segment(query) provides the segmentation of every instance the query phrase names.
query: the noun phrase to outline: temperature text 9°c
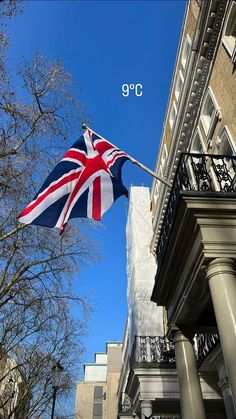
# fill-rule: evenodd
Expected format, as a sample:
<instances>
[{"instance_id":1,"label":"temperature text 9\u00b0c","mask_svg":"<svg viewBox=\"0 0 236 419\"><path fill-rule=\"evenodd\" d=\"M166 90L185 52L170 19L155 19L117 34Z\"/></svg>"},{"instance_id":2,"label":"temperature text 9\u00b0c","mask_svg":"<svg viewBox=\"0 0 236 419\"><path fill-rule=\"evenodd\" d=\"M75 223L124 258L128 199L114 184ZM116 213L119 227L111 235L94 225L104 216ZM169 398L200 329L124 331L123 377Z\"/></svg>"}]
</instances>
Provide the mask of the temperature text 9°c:
<instances>
[{"instance_id":1,"label":"temperature text 9\u00b0c","mask_svg":"<svg viewBox=\"0 0 236 419\"><path fill-rule=\"evenodd\" d=\"M124 97L128 97L130 93L132 93L139 97L142 96L143 92L142 90L143 88L142 84L138 83L136 84L130 83L132 84L123 84L122 87L122 94Z\"/></svg>"}]
</instances>

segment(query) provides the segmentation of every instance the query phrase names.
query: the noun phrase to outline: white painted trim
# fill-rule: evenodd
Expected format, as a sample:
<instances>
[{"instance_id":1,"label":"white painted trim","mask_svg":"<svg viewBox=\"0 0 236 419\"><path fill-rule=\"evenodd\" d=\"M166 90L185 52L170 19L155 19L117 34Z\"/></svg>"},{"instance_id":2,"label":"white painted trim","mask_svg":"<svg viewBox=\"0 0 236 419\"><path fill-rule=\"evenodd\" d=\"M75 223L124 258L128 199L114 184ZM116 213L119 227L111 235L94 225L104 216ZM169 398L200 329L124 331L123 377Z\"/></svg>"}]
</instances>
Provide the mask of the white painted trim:
<instances>
[{"instance_id":1,"label":"white painted trim","mask_svg":"<svg viewBox=\"0 0 236 419\"><path fill-rule=\"evenodd\" d=\"M221 130L219 136L218 136L216 141L220 142L221 138L225 132L229 140L229 142L232 148L234 154L236 154L236 145L230 132L227 126L225 125ZM216 142L214 149L217 147L217 143ZM213 154L215 154L214 152L213 150Z\"/></svg>"},{"instance_id":2,"label":"white painted trim","mask_svg":"<svg viewBox=\"0 0 236 419\"><path fill-rule=\"evenodd\" d=\"M200 120L205 134L207 138L208 141L211 138L208 138L211 128L214 123L216 118L221 118L220 109L214 94L211 87L209 85L208 88L205 94L205 97L204 97L201 109ZM210 97L213 103L215 109L210 121L210 123L208 127L206 126L206 122L205 122L203 113L206 103L207 100L210 95Z\"/></svg>"},{"instance_id":3,"label":"white painted trim","mask_svg":"<svg viewBox=\"0 0 236 419\"><path fill-rule=\"evenodd\" d=\"M192 153L196 152L193 149L193 145L195 141L197 135L199 135L200 141L202 146L203 152L203 153L207 152L207 149L205 141L204 141L200 130L198 126L197 127L193 136L193 138L189 149L191 153Z\"/></svg>"},{"instance_id":4,"label":"white painted trim","mask_svg":"<svg viewBox=\"0 0 236 419\"><path fill-rule=\"evenodd\" d=\"M229 20L233 11L234 8L235 10L234 12L236 13L236 1L233 1L231 5L228 13L227 16L223 30L222 41L223 45L224 45L226 50L230 56L233 63L234 61L235 63L236 43L236 37L235 40L234 46L231 45L228 40L229 36L225 35L225 34Z\"/></svg>"},{"instance_id":5,"label":"white painted trim","mask_svg":"<svg viewBox=\"0 0 236 419\"><path fill-rule=\"evenodd\" d=\"M176 102L178 103L180 99L183 89L184 82L184 78L181 70L180 69L178 75L175 85L175 94ZM179 87L180 79L182 83L182 85L181 89L179 88L177 92L177 87Z\"/></svg>"},{"instance_id":6,"label":"white painted trim","mask_svg":"<svg viewBox=\"0 0 236 419\"><path fill-rule=\"evenodd\" d=\"M188 46L190 46L191 48L192 43L189 35L187 34L186 34L183 46L183 48L181 56L181 63L183 67L184 71L186 69L188 62L188 61L190 54L187 56L186 55L186 51Z\"/></svg>"},{"instance_id":7,"label":"white painted trim","mask_svg":"<svg viewBox=\"0 0 236 419\"><path fill-rule=\"evenodd\" d=\"M175 103L175 101L173 101L170 111L169 117L169 121L170 129L173 130L175 124L177 113L177 107Z\"/></svg>"}]
</instances>

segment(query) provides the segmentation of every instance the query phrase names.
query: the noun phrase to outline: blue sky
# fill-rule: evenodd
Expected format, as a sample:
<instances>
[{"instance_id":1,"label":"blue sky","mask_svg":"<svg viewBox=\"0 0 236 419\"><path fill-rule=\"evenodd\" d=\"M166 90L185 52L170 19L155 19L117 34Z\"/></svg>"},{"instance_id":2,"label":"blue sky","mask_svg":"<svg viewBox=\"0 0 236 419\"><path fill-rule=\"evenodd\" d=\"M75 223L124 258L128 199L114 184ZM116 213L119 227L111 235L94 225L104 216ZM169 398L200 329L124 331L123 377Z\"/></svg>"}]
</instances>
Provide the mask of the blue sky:
<instances>
[{"instance_id":1,"label":"blue sky","mask_svg":"<svg viewBox=\"0 0 236 419\"><path fill-rule=\"evenodd\" d=\"M69 1L64 0L44 1L29 0L24 2L24 13L14 18L11 27L12 39L10 49L11 64L15 65L21 56L30 57L37 51L50 58L59 57L63 59L68 69L72 72L80 98L91 118L93 129L150 168L154 170L165 112L185 6L185 0L145 1ZM111 340L122 340L127 313L126 296L126 254L125 229L128 201L122 197L113 206L104 217L100 227L95 230L91 228L90 235L98 241L103 261L82 270L78 283L86 292L90 292L96 300L93 317L84 341L87 351L83 361L92 362L94 352L102 352L105 348L105 342ZM152 177L127 161L123 170L123 182L128 187L132 184L136 186L142 185L151 187ZM127 98L122 96L122 87L124 83L141 83L143 87L143 96L136 97L133 90Z\"/></svg>"}]
</instances>

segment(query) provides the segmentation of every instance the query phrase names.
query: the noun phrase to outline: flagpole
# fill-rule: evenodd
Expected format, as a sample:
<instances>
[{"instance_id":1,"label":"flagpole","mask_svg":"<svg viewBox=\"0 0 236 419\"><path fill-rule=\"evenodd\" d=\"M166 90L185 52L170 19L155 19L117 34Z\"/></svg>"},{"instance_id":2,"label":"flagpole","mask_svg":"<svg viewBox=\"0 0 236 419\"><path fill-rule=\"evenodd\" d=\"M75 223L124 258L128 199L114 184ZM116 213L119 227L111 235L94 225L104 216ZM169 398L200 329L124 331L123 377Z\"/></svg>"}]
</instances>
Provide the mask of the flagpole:
<instances>
[{"instance_id":1,"label":"flagpole","mask_svg":"<svg viewBox=\"0 0 236 419\"><path fill-rule=\"evenodd\" d=\"M126 153L128 158L130 158L131 161L145 171L157 179L168 187L171 188L171 184L167 182L167 181L160 177L153 171L146 167L146 166L139 162L131 156ZM85 123L83 124L82 125L82 129L87 129L94 133L94 134L108 142L113 145L110 141L107 140L99 134L97 133L87 125Z\"/></svg>"}]
</instances>

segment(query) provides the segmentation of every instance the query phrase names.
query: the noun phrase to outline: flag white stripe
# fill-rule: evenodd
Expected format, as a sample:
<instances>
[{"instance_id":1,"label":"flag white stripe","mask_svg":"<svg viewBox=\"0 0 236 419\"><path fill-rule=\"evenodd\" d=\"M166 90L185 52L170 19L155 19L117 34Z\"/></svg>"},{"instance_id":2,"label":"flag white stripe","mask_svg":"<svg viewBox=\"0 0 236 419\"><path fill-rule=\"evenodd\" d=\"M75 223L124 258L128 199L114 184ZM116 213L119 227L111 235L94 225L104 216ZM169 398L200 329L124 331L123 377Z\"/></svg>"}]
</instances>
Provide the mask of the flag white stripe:
<instances>
[{"instance_id":1,"label":"flag white stripe","mask_svg":"<svg viewBox=\"0 0 236 419\"><path fill-rule=\"evenodd\" d=\"M72 210L74 206L80 197L85 191L86 189L90 187L90 185L92 186L93 181L104 173L104 170L102 169L92 174L82 186L77 193L74 198L70 205L70 207L68 211L64 220L64 222L65 224L68 220L70 216ZM92 209L88 211L91 213L92 213ZM87 217L90 218L92 217Z\"/></svg>"},{"instance_id":2,"label":"flag white stripe","mask_svg":"<svg viewBox=\"0 0 236 419\"><path fill-rule=\"evenodd\" d=\"M101 206L101 216L110 208L114 201L113 186L112 181L110 176L105 172L101 177L101 200L102 198Z\"/></svg>"},{"instance_id":3,"label":"flag white stripe","mask_svg":"<svg viewBox=\"0 0 236 419\"><path fill-rule=\"evenodd\" d=\"M81 162L82 161L76 160L78 159L68 158L64 158L63 161L67 161L75 163L81 167L85 167L84 166Z\"/></svg>"},{"instance_id":4,"label":"flag white stripe","mask_svg":"<svg viewBox=\"0 0 236 419\"><path fill-rule=\"evenodd\" d=\"M87 149L87 157L89 158L93 158L98 155L98 152L95 150L94 150L92 142L89 135L88 131L87 130L84 134L84 138Z\"/></svg>"},{"instance_id":5,"label":"flag white stripe","mask_svg":"<svg viewBox=\"0 0 236 419\"><path fill-rule=\"evenodd\" d=\"M87 210L88 218L92 218L93 198L93 192L94 192L93 188L93 184L91 185L90 185L88 193Z\"/></svg>"},{"instance_id":6,"label":"flag white stripe","mask_svg":"<svg viewBox=\"0 0 236 419\"><path fill-rule=\"evenodd\" d=\"M78 180L78 178L77 178L72 181L68 182L60 187L55 191L51 193L39 204L29 213L19 218L20 222L27 224L31 223L34 219L35 219L44 211L55 202L66 194L71 193L73 190ZM39 195L39 197L45 193L52 185L57 183L63 179L65 177L69 175L67 173L66 175L61 177L58 181L54 182L44 191ZM78 173L82 170L76 169L76 171L71 171L71 173L75 173L74 172ZM32 203L34 202L36 201L32 201Z\"/></svg>"}]
</instances>

